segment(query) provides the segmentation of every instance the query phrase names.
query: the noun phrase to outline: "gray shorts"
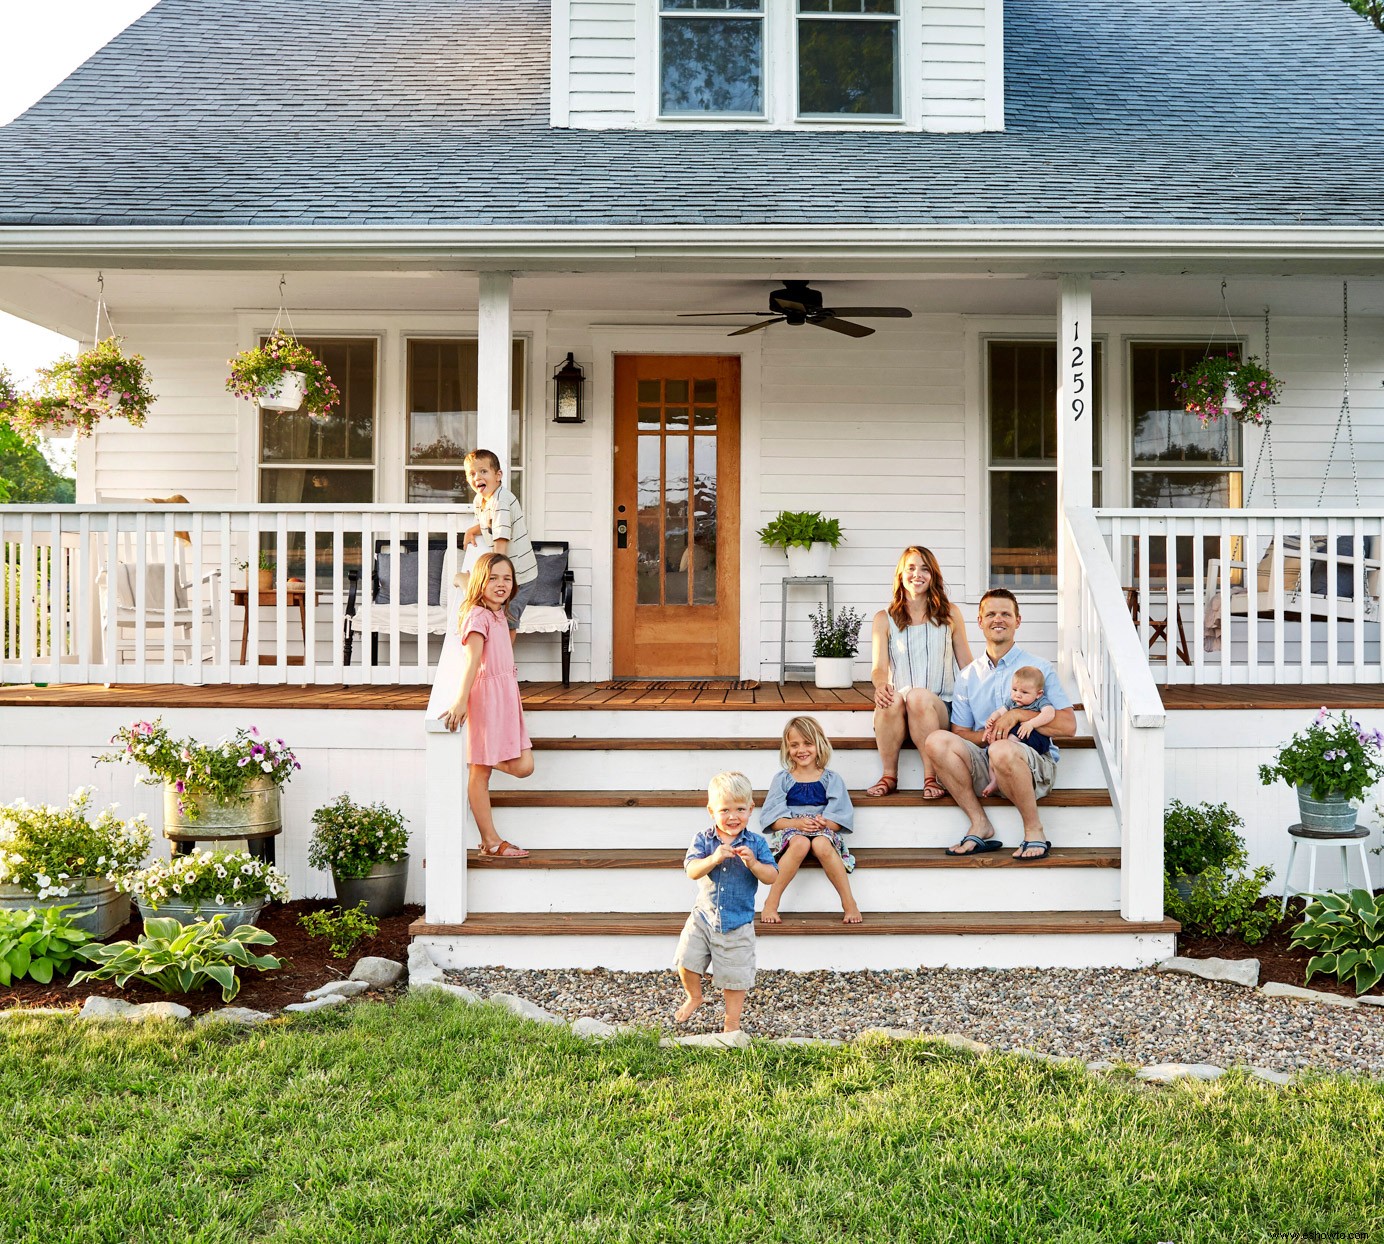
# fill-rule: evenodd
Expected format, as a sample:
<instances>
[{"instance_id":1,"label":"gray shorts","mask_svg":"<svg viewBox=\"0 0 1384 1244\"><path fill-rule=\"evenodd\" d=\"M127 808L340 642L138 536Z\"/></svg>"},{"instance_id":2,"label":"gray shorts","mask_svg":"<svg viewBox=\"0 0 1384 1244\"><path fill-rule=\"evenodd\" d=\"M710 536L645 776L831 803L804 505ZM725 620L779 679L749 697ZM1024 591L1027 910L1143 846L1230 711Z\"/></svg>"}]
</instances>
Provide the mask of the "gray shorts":
<instances>
[{"instance_id":1,"label":"gray shorts","mask_svg":"<svg viewBox=\"0 0 1384 1244\"><path fill-rule=\"evenodd\" d=\"M680 936L673 965L704 975L709 967L718 989L747 990L753 988L756 976L755 953L755 934L753 921L725 933L713 931L694 913L690 914Z\"/></svg>"},{"instance_id":2,"label":"gray shorts","mask_svg":"<svg viewBox=\"0 0 1384 1244\"><path fill-rule=\"evenodd\" d=\"M1051 755L1043 755L1018 740L1013 741L1019 742L1033 778L1035 797L1041 799L1051 792L1055 779L1056 762ZM987 749L967 740L962 740L967 746L974 791L978 794L988 785L992 776Z\"/></svg>"},{"instance_id":3,"label":"gray shorts","mask_svg":"<svg viewBox=\"0 0 1384 1244\"><path fill-rule=\"evenodd\" d=\"M514 594L505 606L505 612L509 628L513 630L517 629L524 609L529 602L537 586L538 581L536 577L526 583L517 585Z\"/></svg>"}]
</instances>

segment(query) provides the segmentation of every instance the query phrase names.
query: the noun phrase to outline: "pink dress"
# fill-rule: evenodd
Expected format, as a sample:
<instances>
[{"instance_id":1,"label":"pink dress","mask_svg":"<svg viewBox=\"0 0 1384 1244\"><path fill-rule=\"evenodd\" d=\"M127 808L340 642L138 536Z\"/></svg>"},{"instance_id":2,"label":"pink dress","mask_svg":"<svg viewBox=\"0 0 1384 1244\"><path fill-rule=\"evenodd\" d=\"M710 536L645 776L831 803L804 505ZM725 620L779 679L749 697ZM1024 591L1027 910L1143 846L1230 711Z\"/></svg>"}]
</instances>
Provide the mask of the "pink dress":
<instances>
[{"instance_id":1,"label":"pink dress","mask_svg":"<svg viewBox=\"0 0 1384 1244\"><path fill-rule=\"evenodd\" d=\"M511 640L504 616L477 604L467 614L461 629L463 644L471 633L479 633L483 640L482 662L471 689L467 705L468 762L490 766L516 758L532 746L525 727Z\"/></svg>"}]
</instances>

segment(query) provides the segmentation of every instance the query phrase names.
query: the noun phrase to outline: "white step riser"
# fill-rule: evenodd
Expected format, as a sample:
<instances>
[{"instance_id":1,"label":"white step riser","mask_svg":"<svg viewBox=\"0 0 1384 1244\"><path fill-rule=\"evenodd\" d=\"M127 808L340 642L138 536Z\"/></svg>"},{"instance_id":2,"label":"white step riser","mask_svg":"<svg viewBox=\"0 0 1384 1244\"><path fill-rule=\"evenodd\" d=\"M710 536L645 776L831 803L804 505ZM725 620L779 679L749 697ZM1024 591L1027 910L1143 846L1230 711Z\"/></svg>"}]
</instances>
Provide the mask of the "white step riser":
<instances>
[{"instance_id":1,"label":"white step riser","mask_svg":"<svg viewBox=\"0 0 1384 1244\"><path fill-rule=\"evenodd\" d=\"M704 810L689 808L499 808L493 813L501 835L528 849L667 849L685 851L693 836L710 823ZM853 847L944 847L955 843L966 830L966 819L956 808L872 807L858 809ZM1061 847L1119 847L1120 833L1111 807L1071 808L1048 807L1041 810L1049 839ZM989 807L988 815L1004 843L1018 843L1023 822L1013 807ZM472 826L467 840L474 846L479 842Z\"/></svg>"},{"instance_id":2,"label":"white step riser","mask_svg":"<svg viewBox=\"0 0 1384 1244\"><path fill-rule=\"evenodd\" d=\"M1119 906L1119 871L1114 869L983 869L945 870L870 868L862 866L851 877L851 889L862 911L934 912L947 911L1076 911L1117 910ZM696 885L682 873L671 869L587 870L484 869L468 873L468 909L473 912L546 912L687 911L696 897ZM820 869L802 869L784 894L781 911L839 911L840 900ZM760 885L756 906L761 908L769 887Z\"/></svg>"},{"instance_id":3,"label":"white step riser","mask_svg":"<svg viewBox=\"0 0 1384 1244\"><path fill-rule=\"evenodd\" d=\"M535 773L524 781L496 772L491 780L493 789L586 790L703 790L711 775L728 770L744 772L761 792L781 769L776 752L729 750L695 750L695 741L689 741L687 751L535 751ZM1059 789L1104 788L1107 783L1095 750L1067 748L1060 756L1056 784ZM837 751L830 764L852 791L863 791L879 778L881 764L873 752ZM900 757L900 782L903 790L921 790L923 783L922 759L911 749Z\"/></svg>"},{"instance_id":4,"label":"white step riser","mask_svg":"<svg viewBox=\"0 0 1384 1244\"><path fill-rule=\"evenodd\" d=\"M853 931L839 937L778 935L757 938L757 965L760 970L819 971L856 971L945 967L983 969L1030 967L1048 968L1145 967L1174 955L1174 934L912 935L876 936ZM502 964L511 969L601 968L632 971L671 970L677 938L630 935L561 936L516 936L420 937L414 942L427 944L439 966L459 968Z\"/></svg>"}]
</instances>

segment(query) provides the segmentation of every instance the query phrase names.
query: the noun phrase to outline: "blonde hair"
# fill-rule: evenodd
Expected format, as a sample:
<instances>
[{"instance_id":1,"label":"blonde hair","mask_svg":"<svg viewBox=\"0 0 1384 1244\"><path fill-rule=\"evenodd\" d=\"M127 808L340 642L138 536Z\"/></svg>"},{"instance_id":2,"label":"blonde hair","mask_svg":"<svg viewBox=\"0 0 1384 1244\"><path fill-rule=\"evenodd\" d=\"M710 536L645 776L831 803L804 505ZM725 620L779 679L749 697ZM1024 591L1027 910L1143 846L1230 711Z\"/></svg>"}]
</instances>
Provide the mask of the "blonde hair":
<instances>
[{"instance_id":1,"label":"blonde hair","mask_svg":"<svg viewBox=\"0 0 1384 1244\"><path fill-rule=\"evenodd\" d=\"M791 761L788 744L788 733L795 730L816 749L817 763L824 768L829 764L833 749L819 722L811 716L798 716L790 720L786 725L782 735L780 749L780 759L782 767L786 770L791 770Z\"/></svg>"},{"instance_id":2,"label":"blonde hair","mask_svg":"<svg viewBox=\"0 0 1384 1244\"><path fill-rule=\"evenodd\" d=\"M708 802L713 803L718 795L735 803L753 803L753 785L744 774L732 770L715 775L708 784Z\"/></svg>"},{"instance_id":3,"label":"blonde hair","mask_svg":"<svg viewBox=\"0 0 1384 1244\"><path fill-rule=\"evenodd\" d=\"M1030 688L1035 689L1040 693L1045 689L1045 676L1039 668L1032 666L1025 666L1015 670L1010 684L1015 680L1023 680Z\"/></svg>"},{"instance_id":4,"label":"blonde hair","mask_svg":"<svg viewBox=\"0 0 1384 1244\"><path fill-rule=\"evenodd\" d=\"M488 465L498 473L502 473L502 468L498 455L492 451L485 449L475 449L466 454L463 460L463 468L468 467L474 463L480 463Z\"/></svg>"},{"instance_id":5,"label":"blonde hair","mask_svg":"<svg viewBox=\"0 0 1384 1244\"><path fill-rule=\"evenodd\" d=\"M490 574L499 562L509 565L513 576L514 568L512 560L504 554L491 552L481 555L477 560L470 574L459 611L459 616L462 622L473 607L480 603Z\"/></svg>"}]
</instances>

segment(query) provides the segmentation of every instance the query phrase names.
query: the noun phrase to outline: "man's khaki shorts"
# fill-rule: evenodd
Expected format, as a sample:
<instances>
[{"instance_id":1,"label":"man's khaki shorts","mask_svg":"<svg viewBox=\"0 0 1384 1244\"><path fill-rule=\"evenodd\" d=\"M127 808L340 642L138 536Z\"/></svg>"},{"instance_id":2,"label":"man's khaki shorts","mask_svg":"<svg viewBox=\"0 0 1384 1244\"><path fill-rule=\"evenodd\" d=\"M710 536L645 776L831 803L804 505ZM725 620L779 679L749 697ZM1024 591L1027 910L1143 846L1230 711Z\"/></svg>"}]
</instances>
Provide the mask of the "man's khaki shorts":
<instances>
[{"instance_id":1,"label":"man's khaki shorts","mask_svg":"<svg viewBox=\"0 0 1384 1244\"><path fill-rule=\"evenodd\" d=\"M1056 762L1051 755L1042 755L1019 740L1013 740L1019 742L1033 778L1035 797L1040 799L1050 793L1055 780ZM974 791L978 794L988 785L992 776L987 749L967 740L962 740L967 746Z\"/></svg>"},{"instance_id":2,"label":"man's khaki shorts","mask_svg":"<svg viewBox=\"0 0 1384 1244\"><path fill-rule=\"evenodd\" d=\"M712 931L693 911L684 925L675 955L674 966L686 968L699 974L705 974L709 966L718 989L745 990L753 989L756 974L754 921L726 933Z\"/></svg>"}]
</instances>

